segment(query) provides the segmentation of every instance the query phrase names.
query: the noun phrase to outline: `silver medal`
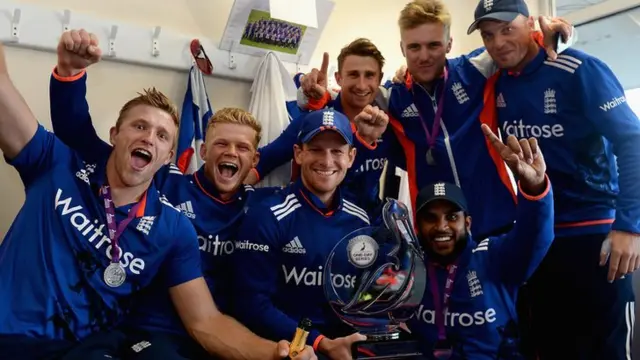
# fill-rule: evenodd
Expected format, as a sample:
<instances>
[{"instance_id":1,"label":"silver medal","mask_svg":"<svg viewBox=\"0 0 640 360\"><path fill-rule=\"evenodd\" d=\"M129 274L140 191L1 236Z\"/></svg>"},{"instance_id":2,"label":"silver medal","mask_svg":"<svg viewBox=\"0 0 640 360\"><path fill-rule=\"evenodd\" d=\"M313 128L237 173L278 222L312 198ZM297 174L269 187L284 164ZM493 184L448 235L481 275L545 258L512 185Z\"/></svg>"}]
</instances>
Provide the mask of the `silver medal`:
<instances>
[{"instance_id":1,"label":"silver medal","mask_svg":"<svg viewBox=\"0 0 640 360\"><path fill-rule=\"evenodd\" d=\"M118 263L112 263L104 270L104 280L107 285L111 287L118 287L122 285L125 281L126 277L126 272L124 268Z\"/></svg>"},{"instance_id":2,"label":"silver medal","mask_svg":"<svg viewBox=\"0 0 640 360\"><path fill-rule=\"evenodd\" d=\"M432 153L432 149L429 149L426 154L426 160L428 165L432 165L432 166L436 164Z\"/></svg>"}]
</instances>

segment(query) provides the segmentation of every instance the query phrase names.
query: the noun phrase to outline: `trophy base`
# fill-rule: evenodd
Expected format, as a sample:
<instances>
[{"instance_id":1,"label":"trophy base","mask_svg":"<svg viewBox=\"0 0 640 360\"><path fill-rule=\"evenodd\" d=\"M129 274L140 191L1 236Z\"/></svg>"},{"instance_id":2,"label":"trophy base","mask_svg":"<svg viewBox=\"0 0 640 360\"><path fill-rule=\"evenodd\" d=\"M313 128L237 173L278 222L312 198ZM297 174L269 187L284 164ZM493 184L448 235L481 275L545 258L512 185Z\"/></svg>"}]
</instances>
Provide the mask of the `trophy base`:
<instances>
[{"instance_id":1,"label":"trophy base","mask_svg":"<svg viewBox=\"0 0 640 360\"><path fill-rule=\"evenodd\" d=\"M401 339L400 332L389 332L391 333L370 334L366 334L368 340L357 342L352 345L352 358L355 360L372 360L411 359L416 360L425 358L419 348L418 342L410 339Z\"/></svg>"}]
</instances>

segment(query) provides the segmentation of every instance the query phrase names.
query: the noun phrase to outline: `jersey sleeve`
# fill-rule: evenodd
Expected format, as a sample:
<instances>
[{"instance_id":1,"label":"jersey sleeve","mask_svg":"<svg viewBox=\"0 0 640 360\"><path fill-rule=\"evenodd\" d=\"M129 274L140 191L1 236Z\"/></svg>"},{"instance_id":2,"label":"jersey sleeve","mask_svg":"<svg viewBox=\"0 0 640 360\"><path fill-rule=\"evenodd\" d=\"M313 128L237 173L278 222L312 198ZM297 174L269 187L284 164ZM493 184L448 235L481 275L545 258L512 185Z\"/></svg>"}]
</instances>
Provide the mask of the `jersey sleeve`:
<instances>
[{"instance_id":1,"label":"jersey sleeve","mask_svg":"<svg viewBox=\"0 0 640 360\"><path fill-rule=\"evenodd\" d=\"M171 287L179 285L202 276L201 260L198 241L196 232L193 226L187 218L179 214L175 229L173 232L175 240L173 248L168 252L168 256L163 265L161 272L167 287Z\"/></svg>"},{"instance_id":2,"label":"jersey sleeve","mask_svg":"<svg viewBox=\"0 0 640 360\"><path fill-rule=\"evenodd\" d=\"M612 229L616 230L640 234L640 170L640 121L627 102L624 89L609 67L599 59L591 57L584 59L576 71L579 83L573 88L581 90L574 92L581 95L574 101L584 110L584 116L596 129L600 133L613 144L613 151L617 158L619 177L619 192L616 209L616 216Z\"/></svg>"},{"instance_id":3,"label":"jersey sleeve","mask_svg":"<svg viewBox=\"0 0 640 360\"><path fill-rule=\"evenodd\" d=\"M263 205L250 208L241 226L238 238L242 246L236 246L233 256L234 272L236 278L234 292L236 306L234 313L240 320L258 334L275 341L292 338L297 326L297 321L288 316L274 305L272 299L278 288L278 274L281 268L279 249L278 244L280 239L277 223L269 208ZM311 345L320 334L313 330L308 337L307 343Z\"/></svg>"},{"instance_id":4,"label":"jersey sleeve","mask_svg":"<svg viewBox=\"0 0 640 360\"><path fill-rule=\"evenodd\" d=\"M260 179L266 177L270 172L289 161L293 160L293 147L297 142L297 137L304 115L292 120L284 131L274 140L268 144L262 147L258 150L260 157L256 170Z\"/></svg>"},{"instance_id":5,"label":"jersey sleeve","mask_svg":"<svg viewBox=\"0 0 640 360\"><path fill-rule=\"evenodd\" d=\"M53 70L50 81L50 105L51 119L54 132L61 141L77 152L80 157L88 161L97 161L108 157L111 151L111 145L102 140L98 135L93 125L86 96L86 82L87 78L86 70L73 77L61 77Z\"/></svg>"},{"instance_id":6,"label":"jersey sleeve","mask_svg":"<svg viewBox=\"0 0 640 360\"><path fill-rule=\"evenodd\" d=\"M474 252L488 250L491 258L491 264L496 264L496 272L499 277L512 286L520 286L533 274L545 256L555 237L554 228L554 217L553 194L550 181L547 177L545 191L536 197L525 194L518 183L518 204L516 212L516 221L512 230L504 236L481 240Z\"/></svg>"},{"instance_id":7,"label":"jersey sleeve","mask_svg":"<svg viewBox=\"0 0 640 360\"><path fill-rule=\"evenodd\" d=\"M39 125L34 135L17 156L12 159L6 159L8 164L14 167L18 172L24 185L27 189L39 178L47 174L58 166L66 164L70 165L75 158L75 153L58 139L54 134L46 130L42 125Z\"/></svg>"}]
</instances>

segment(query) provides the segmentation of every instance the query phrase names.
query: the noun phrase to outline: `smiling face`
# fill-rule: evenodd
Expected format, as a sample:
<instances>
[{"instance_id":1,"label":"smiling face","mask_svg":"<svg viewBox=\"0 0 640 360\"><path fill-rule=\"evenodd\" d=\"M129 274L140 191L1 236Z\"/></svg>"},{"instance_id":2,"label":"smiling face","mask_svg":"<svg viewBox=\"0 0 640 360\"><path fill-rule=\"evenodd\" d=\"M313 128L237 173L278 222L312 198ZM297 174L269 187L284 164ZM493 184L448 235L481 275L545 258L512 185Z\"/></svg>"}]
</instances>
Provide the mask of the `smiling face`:
<instances>
[{"instance_id":1,"label":"smiling face","mask_svg":"<svg viewBox=\"0 0 640 360\"><path fill-rule=\"evenodd\" d=\"M340 71L336 73L335 77L338 84L341 88L341 96L343 100L349 107L362 109L374 101L382 76L379 63L372 57L368 56L348 55L343 62Z\"/></svg>"},{"instance_id":2,"label":"smiling face","mask_svg":"<svg viewBox=\"0 0 640 360\"><path fill-rule=\"evenodd\" d=\"M110 141L113 147L114 164L117 176L122 186L133 187L148 183L159 169L170 162L173 156L177 130L176 121L173 115L160 108L145 104L134 105L123 111L117 125L110 130Z\"/></svg>"},{"instance_id":3,"label":"smiling face","mask_svg":"<svg viewBox=\"0 0 640 360\"><path fill-rule=\"evenodd\" d=\"M531 33L533 30L533 18L528 18L520 15L511 22L506 22L494 20L485 20L479 23L478 27L480 31L485 47L492 58L498 65L501 69L518 70L520 66L524 62L532 46L532 41Z\"/></svg>"},{"instance_id":4,"label":"smiling face","mask_svg":"<svg viewBox=\"0 0 640 360\"><path fill-rule=\"evenodd\" d=\"M222 199L228 198L236 192L251 169L257 165L259 157L256 150L257 131L249 125L234 123L214 123L208 130L205 143L201 146L201 155L205 163L205 170L207 178L214 184Z\"/></svg>"},{"instance_id":5,"label":"smiling face","mask_svg":"<svg viewBox=\"0 0 640 360\"><path fill-rule=\"evenodd\" d=\"M456 249L456 245L460 243L468 237L471 225L471 217L466 215L454 204L445 200L435 200L429 204L417 214L417 227L423 248L428 251L441 257L446 257L452 255Z\"/></svg>"},{"instance_id":6,"label":"smiling face","mask_svg":"<svg viewBox=\"0 0 640 360\"><path fill-rule=\"evenodd\" d=\"M352 165L355 158L356 150L346 143L345 139L338 133L334 131L322 131L315 136L308 142L304 144L294 146L294 155L296 163L300 166L302 180L307 189L326 203L330 200L337 188L344 179L347 171Z\"/></svg>"}]
</instances>

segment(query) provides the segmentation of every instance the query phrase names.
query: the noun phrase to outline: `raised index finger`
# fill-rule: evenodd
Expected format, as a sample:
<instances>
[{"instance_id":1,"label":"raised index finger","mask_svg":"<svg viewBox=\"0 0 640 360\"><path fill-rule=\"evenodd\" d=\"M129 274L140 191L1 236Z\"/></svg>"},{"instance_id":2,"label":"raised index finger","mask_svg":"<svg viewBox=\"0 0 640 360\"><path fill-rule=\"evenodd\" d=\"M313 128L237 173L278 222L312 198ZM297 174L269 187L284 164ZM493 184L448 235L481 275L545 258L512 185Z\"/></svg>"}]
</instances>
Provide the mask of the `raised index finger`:
<instances>
[{"instance_id":1,"label":"raised index finger","mask_svg":"<svg viewBox=\"0 0 640 360\"><path fill-rule=\"evenodd\" d=\"M329 55L326 51L323 55L323 58L320 70L320 72L326 75L328 71L329 61Z\"/></svg>"},{"instance_id":2,"label":"raised index finger","mask_svg":"<svg viewBox=\"0 0 640 360\"><path fill-rule=\"evenodd\" d=\"M496 150L500 151L506 147L498 137L493 132L489 126L485 124L482 124L481 127L484 134L489 141Z\"/></svg>"}]
</instances>

